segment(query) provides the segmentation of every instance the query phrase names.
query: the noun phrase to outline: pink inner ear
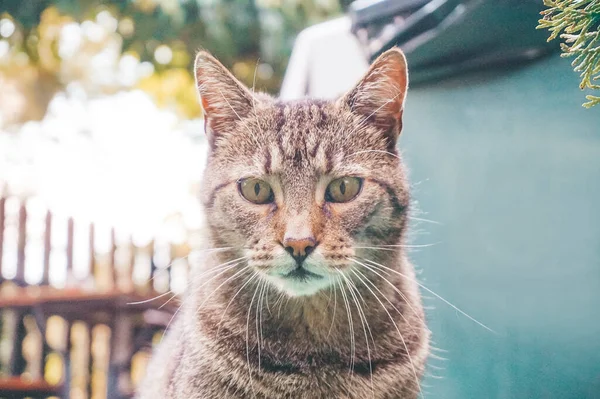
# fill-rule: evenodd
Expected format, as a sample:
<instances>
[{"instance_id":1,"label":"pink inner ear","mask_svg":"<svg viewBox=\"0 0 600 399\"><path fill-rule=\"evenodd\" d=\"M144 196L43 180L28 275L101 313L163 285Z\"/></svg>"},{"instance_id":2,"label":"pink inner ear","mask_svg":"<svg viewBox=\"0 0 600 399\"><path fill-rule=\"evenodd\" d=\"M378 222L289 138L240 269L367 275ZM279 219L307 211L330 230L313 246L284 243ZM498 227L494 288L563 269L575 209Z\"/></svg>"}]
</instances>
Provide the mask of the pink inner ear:
<instances>
[{"instance_id":1,"label":"pink inner ear","mask_svg":"<svg viewBox=\"0 0 600 399\"><path fill-rule=\"evenodd\" d=\"M403 94L398 94L396 98L388 100L387 104L382 108L381 113L396 120L401 119L402 115L403 108L402 99Z\"/></svg>"},{"instance_id":2,"label":"pink inner ear","mask_svg":"<svg viewBox=\"0 0 600 399\"><path fill-rule=\"evenodd\" d=\"M205 119L207 115L208 117L209 112L208 110L209 104L207 100L203 97L201 97L201 103L204 115L204 117Z\"/></svg>"}]
</instances>

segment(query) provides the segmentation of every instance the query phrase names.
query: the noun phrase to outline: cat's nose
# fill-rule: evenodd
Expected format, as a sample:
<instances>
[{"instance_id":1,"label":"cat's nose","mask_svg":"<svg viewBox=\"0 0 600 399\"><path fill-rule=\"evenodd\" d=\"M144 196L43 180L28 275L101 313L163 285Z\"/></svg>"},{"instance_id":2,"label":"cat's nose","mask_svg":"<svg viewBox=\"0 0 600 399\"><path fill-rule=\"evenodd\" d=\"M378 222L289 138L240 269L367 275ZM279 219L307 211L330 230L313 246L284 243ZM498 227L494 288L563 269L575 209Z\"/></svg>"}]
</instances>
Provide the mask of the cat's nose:
<instances>
[{"instance_id":1,"label":"cat's nose","mask_svg":"<svg viewBox=\"0 0 600 399\"><path fill-rule=\"evenodd\" d=\"M299 266L304 260L314 249L317 245L316 240L312 237L307 237L298 239L294 238L285 238L282 244L287 252L295 259Z\"/></svg>"}]
</instances>

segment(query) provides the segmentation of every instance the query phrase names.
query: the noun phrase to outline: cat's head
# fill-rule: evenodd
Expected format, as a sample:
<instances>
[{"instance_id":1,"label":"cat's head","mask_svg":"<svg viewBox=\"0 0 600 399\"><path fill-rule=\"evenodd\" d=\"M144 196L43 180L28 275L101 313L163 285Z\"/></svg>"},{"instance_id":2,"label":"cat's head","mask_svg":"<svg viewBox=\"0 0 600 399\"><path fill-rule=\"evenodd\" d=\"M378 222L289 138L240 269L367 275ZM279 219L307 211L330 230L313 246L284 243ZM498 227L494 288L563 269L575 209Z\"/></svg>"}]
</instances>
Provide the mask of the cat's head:
<instances>
[{"instance_id":1,"label":"cat's head","mask_svg":"<svg viewBox=\"0 0 600 399\"><path fill-rule=\"evenodd\" d=\"M294 102L279 102L265 95L255 94L240 83L211 55L201 51L196 60L196 79L205 115L205 124L210 144L210 152L202 189L202 197L214 247L234 247L244 259L242 264L290 296L311 295L334 284L360 262L363 256L379 257L396 255L404 233L409 195L401 160L396 150L396 143L402 127L402 114L408 80L406 62L400 50L392 49L380 56L354 88L336 101L305 100Z\"/></svg>"}]
</instances>

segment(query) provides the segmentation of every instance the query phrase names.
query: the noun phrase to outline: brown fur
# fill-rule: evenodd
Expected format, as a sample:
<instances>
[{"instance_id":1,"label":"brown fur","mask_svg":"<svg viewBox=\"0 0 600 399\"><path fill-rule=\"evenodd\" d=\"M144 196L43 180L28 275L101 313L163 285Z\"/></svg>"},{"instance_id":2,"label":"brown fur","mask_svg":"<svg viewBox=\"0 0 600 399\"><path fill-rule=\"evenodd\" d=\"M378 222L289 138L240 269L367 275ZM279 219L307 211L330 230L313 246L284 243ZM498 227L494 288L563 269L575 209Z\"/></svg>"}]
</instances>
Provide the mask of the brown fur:
<instances>
[{"instance_id":1,"label":"brown fur","mask_svg":"<svg viewBox=\"0 0 600 399\"><path fill-rule=\"evenodd\" d=\"M208 251L201 265L197 265L180 314L155 354L145 382L141 386L138 398L416 398L428 351L428 334L412 267L402 246L406 233L409 193L403 165L395 148L402 124L401 119L407 84L406 62L401 52L395 48L382 55L353 90L335 102L308 100L282 103L263 95L253 95L209 54L200 52L196 61L197 81L206 115L206 125L211 147L201 197L208 223L209 248L226 248L220 251ZM282 248L283 237L312 238L319 244L305 262L333 283L314 293L302 294L303 282L297 292L280 285L268 276L289 265L292 257ZM325 201L325 189L332 178L354 176L364 179L362 190L355 199L344 204ZM242 198L236 188L239 178L256 177L270 183L276 200L271 204L255 205ZM369 259L390 269L384 269L363 259Z\"/></svg>"}]
</instances>

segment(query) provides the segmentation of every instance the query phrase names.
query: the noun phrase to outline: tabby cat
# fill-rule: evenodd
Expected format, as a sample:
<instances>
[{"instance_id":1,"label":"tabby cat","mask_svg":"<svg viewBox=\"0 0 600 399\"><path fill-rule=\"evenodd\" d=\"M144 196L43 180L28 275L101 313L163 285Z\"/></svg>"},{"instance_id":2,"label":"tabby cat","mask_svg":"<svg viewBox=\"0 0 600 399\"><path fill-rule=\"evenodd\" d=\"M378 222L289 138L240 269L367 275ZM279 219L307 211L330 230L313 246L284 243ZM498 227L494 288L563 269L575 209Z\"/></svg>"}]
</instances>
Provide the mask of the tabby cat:
<instances>
[{"instance_id":1,"label":"tabby cat","mask_svg":"<svg viewBox=\"0 0 600 399\"><path fill-rule=\"evenodd\" d=\"M306 100L285 102L248 90L211 55L202 51L196 58L195 71L211 151L204 174L201 197L207 222L207 248L200 263L193 268L190 285L180 311L154 356L138 393L138 398L417 398L429 348L429 338L413 269L406 257L405 242L410 199L405 170L395 145L402 128L402 115L408 80L406 60L400 49L391 49L380 56L353 89L335 101Z\"/></svg>"}]
</instances>

